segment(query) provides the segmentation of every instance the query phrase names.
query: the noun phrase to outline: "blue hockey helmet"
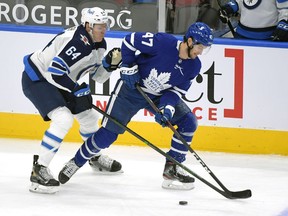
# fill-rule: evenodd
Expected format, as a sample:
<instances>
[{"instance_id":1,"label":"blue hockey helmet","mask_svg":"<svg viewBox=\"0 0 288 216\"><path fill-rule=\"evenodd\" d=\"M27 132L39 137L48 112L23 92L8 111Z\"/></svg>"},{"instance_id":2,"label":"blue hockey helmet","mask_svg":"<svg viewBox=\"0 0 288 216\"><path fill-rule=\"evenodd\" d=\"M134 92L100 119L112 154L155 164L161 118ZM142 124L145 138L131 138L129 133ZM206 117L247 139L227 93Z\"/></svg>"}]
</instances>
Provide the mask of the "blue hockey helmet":
<instances>
[{"instance_id":1,"label":"blue hockey helmet","mask_svg":"<svg viewBox=\"0 0 288 216\"><path fill-rule=\"evenodd\" d=\"M192 38L194 44L201 44L208 47L209 45L210 47L213 43L213 36L211 28L206 24L201 22L195 22L197 23L193 23L188 29L184 37L184 41L186 41L189 39L187 38Z\"/></svg>"}]
</instances>

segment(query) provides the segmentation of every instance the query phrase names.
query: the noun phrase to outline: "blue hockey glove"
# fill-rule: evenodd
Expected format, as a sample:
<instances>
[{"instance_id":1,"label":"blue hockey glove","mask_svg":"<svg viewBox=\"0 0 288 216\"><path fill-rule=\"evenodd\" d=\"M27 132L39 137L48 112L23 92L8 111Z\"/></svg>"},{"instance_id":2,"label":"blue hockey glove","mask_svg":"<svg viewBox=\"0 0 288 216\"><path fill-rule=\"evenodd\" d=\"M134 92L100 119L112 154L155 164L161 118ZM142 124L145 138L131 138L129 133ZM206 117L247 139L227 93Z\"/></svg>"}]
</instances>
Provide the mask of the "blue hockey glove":
<instances>
[{"instance_id":1,"label":"blue hockey glove","mask_svg":"<svg viewBox=\"0 0 288 216\"><path fill-rule=\"evenodd\" d=\"M284 20L281 20L278 24L275 31L273 32L272 36L273 40L278 41L288 41L288 21Z\"/></svg>"},{"instance_id":2,"label":"blue hockey glove","mask_svg":"<svg viewBox=\"0 0 288 216\"><path fill-rule=\"evenodd\" d=\"M135 84L140 81L140 76L138 72L138 65L135 65L131 67L121 67L120 70L120 74L121 78L125 84L126 84L128 88L133 89L137 88L135 86Z\"/></svg>"},{"instance_id":3,"label":"blue hockey glove","mask_svg":"<svg viewBox=\"0 0 288 216\"><path fill-rule=\"evenodd\" d=\"M121 49L119 48L114 48L110 50L107 55L103 58L102 63L104 68L109 72L111 72L117 69L122 60Z\"/></svg>"},{"instance_id":4,"label":"blue hockey glove","mask_svg":"<svg viewBox=\"0 0 288 216\"><path fill-rule=\"evenodd\" d=\"M74 99L71 101L69 101L69 107L71 111L73 114L77 114L84 111L92 108L92 97L91 92L89 86L85 82L80 85L78 85L73 89L72 94L74 95Z\"/></svg>"},{"instance_id":5,"label":"blue hockey glove","mask_svg":"<svg viewBox=\"0 0 288 216\"><path fill-rule=\"evenodd\" d=\"M174 107L170 105L166 105L162 111L163 112L157 113L155 115L155 121L161 125L163 127L167 126L167 121L170 121L172 118L174 114L175 110L175 108Z\"/></svg>"}]
</instances>

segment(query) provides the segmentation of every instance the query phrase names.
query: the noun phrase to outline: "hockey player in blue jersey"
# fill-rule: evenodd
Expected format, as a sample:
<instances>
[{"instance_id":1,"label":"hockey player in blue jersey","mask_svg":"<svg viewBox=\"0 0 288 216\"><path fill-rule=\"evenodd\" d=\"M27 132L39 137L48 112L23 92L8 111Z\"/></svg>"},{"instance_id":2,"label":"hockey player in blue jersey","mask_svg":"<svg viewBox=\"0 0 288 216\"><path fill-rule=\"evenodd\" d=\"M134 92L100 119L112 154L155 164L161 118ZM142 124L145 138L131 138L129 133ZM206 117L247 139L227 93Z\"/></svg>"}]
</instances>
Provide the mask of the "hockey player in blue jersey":
<instances>
[{"instance_id":1,"label":"hockey player in blue jersey","mask_svg":"<svg viewBox=\"0 0 288 216\"><path fill-rule=\"evenodd\" d=\"M84 141L92 134L98 130L98 113L92 107L92 98L89 87L86 83L79 84L76 82L88 72L94 80L101 83L105 82L110 76L112 71L117 68L121 60L121 53L119 48L114 48L104 57L107 46L104 36L109 26L108 17L106 12L100 8L96 7L82 10L81 25L68 29L57 35L49 42L45 48L24 57L24 62L25 68L22 77L22 85L24 94L35 106L45 121L51 120L49 128L45 131L41 145L39 155L34 155L33 166L30 180L32 184L30 188L30 192L43 193L54 193L58 191L59 182L53 177L48 167L55 154L58 150L65 136L73 124L74 118L79 122L80 128L80 134ZM95 153L91 153L89 163L94 170L98 170L110 172L121 172L121 164L105 155Z\"/></svg>"},{"instance_id":2,"label":"hockey player in blue jersey","mask_svg":"<svg viewBox=\"0 0 288 216\"><path fill-rule=\"evenodd\" d=\"M266 1L258 0L231 0L219 10L219 18L223 23L227 23L229 18L234 15L240 14L240 19L236 28L235 36L236 38L257 39L267 40L284 41L288 41L288 0L264 0Z\"/></svg>"},{"instance_id":3,"label":"hockey player in blue jersey","mask_svg":"<svg viewBox=\"0 0 288 216\"><path fill-rule=\"evenodd\" d=\"M167 120L178 127L178 131L188 143L191 143L192 138L197 126L197 120L195 116L181 98L186 93L190 86L193 79L199 74L201 67L201 63L198 57L204 51L211 47L213 40L212 31L206 24L198 22L191 25L188 29L184 37L184 41L177 40L174 36L164 33L153 34L148 32L136 32L129 34L124 38L121 49L122 55L122 66L120 69L121 78L118 80L107 105L106 112L124 125L127 125L131 119L139 110L144 108L155 114L155 121L165 127ZM118 126L107 118L103 117L102 127L87 140L84 143L73 158L66 164L60 172L58 179L63 184L67 182L76 171L86 163L87 159L91 158L94 154L109 146L116 140L118 135L125 132ZM166 162L163 174L164 180L162 184L163 188L188 189L193 189L194 178L190 176L178 166L169 161ZM188 150L174 134L171 141L171 147L168 154L181 163L184 161ZM162 114L155 113L147 102L135 87L138 82L140 86L162 111ZM173 184L176 180L177 184Z\"/></svg>"}]
</instances>

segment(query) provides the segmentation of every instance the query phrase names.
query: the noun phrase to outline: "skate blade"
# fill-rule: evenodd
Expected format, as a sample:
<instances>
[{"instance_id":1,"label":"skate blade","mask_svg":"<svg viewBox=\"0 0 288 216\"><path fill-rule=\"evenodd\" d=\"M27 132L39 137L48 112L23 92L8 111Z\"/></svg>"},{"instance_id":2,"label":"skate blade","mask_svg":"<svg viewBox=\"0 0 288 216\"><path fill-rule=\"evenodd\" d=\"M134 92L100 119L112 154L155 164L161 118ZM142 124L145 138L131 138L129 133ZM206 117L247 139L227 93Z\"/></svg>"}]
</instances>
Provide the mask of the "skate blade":
<instances>
[{"instance_id":1,"label":"skate blade","mask_svg":"<svg viewBox=\"0 0 288 216\"><path fill-rule=\"evenodd\" d=\"M32 184L29 189L30 192L42 194L54 194L59 191L59 186L54 186L56 187L50 186L44 186L37 183L32 183Z\"/></svg>"},{"instance_id":2,"label":"skate blade","mask_svg":"<svg viewBox=\"0 0 288 216\"><path fill-rule=\"evenodd\" d=\"M191 190L195 187L193 183L184 183L174 180L164 180L162 184L162 188L166 189L177 190Z\"/></svg>"},{"instance_id":3,"label":"skate blade","mask_svg":"<svg viewBox=\"0 0 288 216\"><path fill-rule=\"evenodd\" d=\"M105 175L119 175L124 173L124 171L122 169L118 171L114 172L111 172L104 169L98 167L94 167L90 166L92 169L94 173L94 174Z\"/></svg>"}]
</instances>

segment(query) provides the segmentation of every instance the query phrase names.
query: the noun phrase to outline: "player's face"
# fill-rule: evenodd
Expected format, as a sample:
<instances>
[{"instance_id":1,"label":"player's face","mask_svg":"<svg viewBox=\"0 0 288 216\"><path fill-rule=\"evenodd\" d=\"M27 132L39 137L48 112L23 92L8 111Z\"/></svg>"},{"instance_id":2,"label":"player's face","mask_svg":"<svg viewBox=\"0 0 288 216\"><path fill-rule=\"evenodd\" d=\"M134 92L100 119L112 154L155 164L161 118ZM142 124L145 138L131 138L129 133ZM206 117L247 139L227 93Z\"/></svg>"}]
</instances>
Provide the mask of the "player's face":
<instances>
[{"instance_id":1,"label":"player's face","mask_svg":"<svg viewBox=\"0 0 288 216\"><path fill-rule=\"evenodd\" d=\"M93 41L96 42L101 42L103 39L107 30L107 25L105 24L95 24L92 29L92 33Z\"/></svg>"},{"instance_id":2,"label":"player's face","mask_svg":"<svg viewBox=\"0 0 288 216\"><path fill-rule=\"evenodd\" d=\"M190 57L191 59L195 59L198 55L202 55L203 51L209 50L208 49L208 47L203 45L204 44L194 43L191 37L190 39L189 37L188 41L188 45L190 49L188 49L190 52Z\"/></svg>"},{"instance_id":3,"label":"player's face","mask_svg":"<svg viewBox=\"0 0 288 216\"><path fill-rule=\"evenodd\" d=\"M191 51L190 50L190 55L191 59L195 59L197 56L202 54L204 49L208 48L201 44L195 44L197 45L193 45L193 47Z\"/></svg>"},{"instance_id":4,"label":"player's face","mask_svg":"<svg viewBox=\"0 0 288 216\"><path fill-rule=\"evenodd\" d=\"M203 52L204 51L208 49L209 48L201 44L193 44L193 41L190 37L186 43L182 43L185 44L182 46L185 46L183 50L179 52L181 53L179 54L180 58L185 59L195 59L197 56L202 54Z\"/></svg>"},{"instance_id":5,"label":"player's face","mask_svg":"<svg viewBox=\"0 0 288 216\"><path fill-rule=\"evenodd\" d=\"M186 41L188 42L183 42L180 47L179 56L182 59L195 59L199 54L200 56L205 48L202 44L194 44L193 46L193 42L191 38L190 38Z\"/></svg>"}]
</instances>

